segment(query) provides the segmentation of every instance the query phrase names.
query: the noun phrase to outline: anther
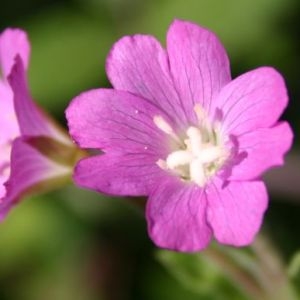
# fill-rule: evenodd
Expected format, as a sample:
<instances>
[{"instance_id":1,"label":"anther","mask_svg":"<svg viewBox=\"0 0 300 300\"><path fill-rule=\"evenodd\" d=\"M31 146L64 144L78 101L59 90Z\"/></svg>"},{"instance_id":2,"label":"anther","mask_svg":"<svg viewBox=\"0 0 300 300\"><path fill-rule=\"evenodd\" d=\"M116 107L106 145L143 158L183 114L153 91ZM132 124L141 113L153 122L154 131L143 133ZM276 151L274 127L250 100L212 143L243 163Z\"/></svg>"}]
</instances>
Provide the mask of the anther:
<instances>
[{"instance_id":1,"label":"anther","mask_svg":"<svg viewBox=\"0 0 300 300\"><path fill-rule=\"evenodd\" d=\"M155 115L153 119L154 124L161 130L172 137L174 140L180 144L182 144L181 140L180 139L175 133L170 125L162 116L158 115Z\"/></svg>"}]
</instances>

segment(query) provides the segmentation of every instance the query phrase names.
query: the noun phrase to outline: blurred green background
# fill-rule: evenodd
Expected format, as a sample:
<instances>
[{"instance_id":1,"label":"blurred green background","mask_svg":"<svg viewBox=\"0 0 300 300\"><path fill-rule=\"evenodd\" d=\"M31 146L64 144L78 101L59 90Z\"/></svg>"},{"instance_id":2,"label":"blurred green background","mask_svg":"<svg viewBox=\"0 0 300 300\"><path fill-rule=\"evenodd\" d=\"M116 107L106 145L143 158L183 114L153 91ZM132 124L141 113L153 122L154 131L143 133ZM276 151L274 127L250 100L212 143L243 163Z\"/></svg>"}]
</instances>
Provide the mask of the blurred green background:
<instances>
[{"instance_id":1,"label":"blurred green background","mask_svg":"<svg viewBox=\"0 0 300 300\"><path fill-rule=\"evenodd\" d=\"M213 245L207 251L197 254L179 254L156 249L148 237L143 212L144 199L112 199L102 195L69 186L59 191L27 199L14 210L0 227L0 300L91 300L102 299L106 300L219 299L260 299L260 290L277 292L277 299L300 299L292 293L300 292L300 255L295 255L300 249L300 158L299 150L300 52L299 32L300 24L300 2L296 0L86 0L2 0L0 11L0 30L9 27L21 27L28 32L32 47L32 52L29 72L30 86L34 99L53 114L65 126L64 110L71 99L83 90L101 86L109 86L104 69L105 58L112 44L123 35L138 33L155 34L164 44L166 31L173 18L180 18L194 21L215 31L225 45L231 59L233 77L246 71L262 65L271 65L277 68L286 78L291 100L283 118L289 120L295 132L294 148L288 155L286 167L268 172L266 178L271 196L270 205L264 221L262 241L251 247L239 250Z\"/></svg>"}]
</instances>

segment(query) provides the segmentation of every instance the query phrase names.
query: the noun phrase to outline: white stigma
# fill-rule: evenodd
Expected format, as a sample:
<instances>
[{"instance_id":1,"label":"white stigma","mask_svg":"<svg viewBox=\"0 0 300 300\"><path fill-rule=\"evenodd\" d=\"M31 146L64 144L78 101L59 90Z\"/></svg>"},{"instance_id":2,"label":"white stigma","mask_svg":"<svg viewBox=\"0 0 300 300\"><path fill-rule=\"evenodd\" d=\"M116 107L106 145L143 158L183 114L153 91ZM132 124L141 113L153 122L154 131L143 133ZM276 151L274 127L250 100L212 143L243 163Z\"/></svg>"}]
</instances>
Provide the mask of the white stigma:
<instances>
[{"instance_id":1,"label":"white stigma","mask_svg":"<svg viewBox=\"0 0 300 300\"><path fill-rule=\"evenodd\" d=\"M222 166L228 157L228 151L226 151L219 133L219 127L210 123L203 109L199 105L195 105L195 111L199 122L198 126L189 126L184 134L183 138L175 134L171 126L160 116L155 116L153 120L156 126L165 133L177 141L177 148L168 155L165 160L161 159L157 162L158 166L165 170L169 170L183 179L181 180L191 181L197 184L198 186L203 187L207 182Z\"/></svg>"}]
</instances>

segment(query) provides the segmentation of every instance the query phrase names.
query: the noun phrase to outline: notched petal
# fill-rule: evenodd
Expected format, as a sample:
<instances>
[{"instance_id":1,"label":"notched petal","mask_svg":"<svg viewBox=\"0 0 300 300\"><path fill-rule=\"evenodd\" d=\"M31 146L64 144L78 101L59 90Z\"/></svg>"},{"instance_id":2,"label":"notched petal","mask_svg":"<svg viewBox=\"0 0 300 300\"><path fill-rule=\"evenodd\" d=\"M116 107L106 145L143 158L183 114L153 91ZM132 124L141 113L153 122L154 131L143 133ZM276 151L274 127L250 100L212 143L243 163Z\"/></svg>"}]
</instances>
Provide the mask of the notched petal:
<instances>
[{"instance_id":1,"label":"notched petal","mask_svg":"<svg viewBox=\"0 0 300 300\"><path fill-rule=\"evenodd\" d=\"M149 235L157 246L178 251L191 252L201 250L208 246L211 239L212 233L211 229L207 223L206 218L206 211L207 205L206 196L203 190L199 189L195 184L184 184L181 180L168 175L161 180L155 189L153 189L147 203L146 219L147 217Z\"/></svg>"},{"instance_id":2,"label":"notched petal","mask_svg":"<svg viewBox=\"0 0 300 300\"><path fill-rule=\"evenodd\" d=\"M23 30L19 29L7 28L0 36L0 68L2 72L3 77L6 78L10 73L16 56L19 55L23 61L26 70L29 62L30 46L27 35Z\"/></svg>"},{"instance_id":3,"label":"notched petal","mask_svg":"<svg viewBox=\"0 0 300 300\"><path fill-rule=\"evenodd\" d=\"M261 176L264 172L270 168L283 165L285 155L292 145L293 135L291 128L287 122L281 122L270 128L264 128L253 131L238 137L238 145L237 149L238 153L234 158L238 157L244 153L246 153L244 159L237 163L236 160L230 162L232 170L230 177L231 180L252 180Z\"/></svg>"},{"instance_id":4,"label":"notched petal","mask_svg":"<svg viewBox=\"0 0 300 300\"><path fill-rule=\"evenodd\" d=\"M216 106L223 111L222 131L226 134L230 134L238 136L259 128L265 128L275 125L286 106L288 101L288 96L284 80L280 74L274 69L270 67L262 67L248 72L236 78L222 89L216 100Z\"/></svg>"},{"instance_id":5,"label":"notched petal","mask_svg":"<svg viewBox=\"0 0 300 300\"><path fill-rule=\"evenodd\" d=\"M214 99L224 85L225 85L231 80L229 61L225 50L223 46L216 35L210 31L191 22L176 20L170 26L167 35L167 48L170 64L171 73L174 80L174 84L178 91L182 104L188 113L189 121L193 121L194 117L194 105L199 102L209 116L213 118L214 106Z\"/></svg>"},{"instance_id":6,"label":"notched petal","mask_svg":"<svg viewBox=\"0 0 300 300\"><path fill-rule=\"evenodd\" d=\"M213 231L215 238L221 243L236 246L244 246L248 245L252 242L260 228L262 223L264 213L267 207L268 197L265 186L261 181L239 182L229 181L224 187L223 180L216 178L207 189L207 198L208 204L207 215L207 219Z\"/></svg>"}]
</instances>

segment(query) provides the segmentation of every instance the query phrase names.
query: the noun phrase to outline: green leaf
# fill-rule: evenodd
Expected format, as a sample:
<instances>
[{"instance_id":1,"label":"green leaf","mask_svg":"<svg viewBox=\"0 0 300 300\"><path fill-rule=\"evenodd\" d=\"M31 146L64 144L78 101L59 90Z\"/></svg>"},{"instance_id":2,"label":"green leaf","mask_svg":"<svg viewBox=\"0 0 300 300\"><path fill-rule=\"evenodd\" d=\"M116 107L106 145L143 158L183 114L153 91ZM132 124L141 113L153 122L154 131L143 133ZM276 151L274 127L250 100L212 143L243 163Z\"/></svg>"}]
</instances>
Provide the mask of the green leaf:
<instances>
[{"instance_id":1,"label":"green leaf","mask_svg":"<svg viewBox=\"0 0 300 300\"><path fill-rule=\"evenodd\" d=\"M300 300L300 251L299 251L293 256L288 268L288 274L298 293L299 298Z\"/></svg>"},{"instance_id":2,"label":"green leaf","mask_svg":"<svg viewBox=\"0 0 300 300\"><path fill-rule=\"evenodd\" d=\"M178 281L180 283L188 289L207 299L238 299L236 300L245 299L251 299L242 290L239 282L234 280L223 267L216 255L217 254L211 255L209 250L200 253L190 254L172 252L161 250L157 252L157 258L165 267Z\"/></svg>"},{"instance_id":3,"label":"green leaf","mask_svg":"<svg viewBox=\"0 0 300 300\"><path fill-rule=\"evenodd\" d=\"M288 269L288 273L290 277L295 279L295 278L299 277L300 280L300 252L297 252L293 257L291 261Z\"/></svg>"},{"instance_id":4,"label":"green leaf","mask_svg":"<svg viewBox=\"0 0 300 300\"><path fill-rule=\"evenodd\" d=\"M197 293L202 297L208 297L208 299L268 299L277 300L286 299L293 300L298 299L293 286L289 280L281 260L276 251L266 238L261 235L248 247L238 248L224 246L214 243L204 251L197 253L189 254L172 252L160 250L157 254L157 258L168 271L181 284L190 290ZM298 267L299 262L297 257L295 265Z\"/></svg>"}]
</instances>

